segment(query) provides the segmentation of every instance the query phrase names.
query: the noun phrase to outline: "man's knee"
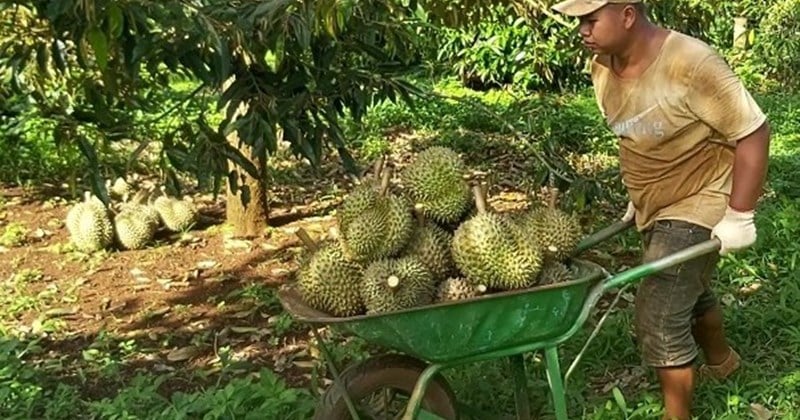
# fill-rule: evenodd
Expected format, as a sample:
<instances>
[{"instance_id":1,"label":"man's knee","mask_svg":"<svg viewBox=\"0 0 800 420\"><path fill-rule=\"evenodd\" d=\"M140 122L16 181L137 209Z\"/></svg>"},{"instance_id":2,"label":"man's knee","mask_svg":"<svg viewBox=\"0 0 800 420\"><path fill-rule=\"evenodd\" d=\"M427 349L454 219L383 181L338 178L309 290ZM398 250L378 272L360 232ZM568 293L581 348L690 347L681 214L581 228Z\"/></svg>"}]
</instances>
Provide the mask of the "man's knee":
<instances>
[{"instance_id":1,"label":"man's knee","mask_svg":"<svg viewBox=\"0 0 800 420\"><path fill-rule=\"evenodd\" d=\"M695 260L673 266L651 276L642 281L638 288L635 303L635 324L637 340L644 360L650 367L680 367L692 363L698 354L692 334L693 319L699 314L712 307L715 301L703 276L707 275L709 261ZM643 259L645 263L665 257L702 241L705 234L703 228L682 222L665 221L656 223L647 237Z\"/></svg>"},{"instance_id":2,"label":"man's knee","mask_svg":"<svg viewBox=\"0 0 800 420\"><path fill-rule=\"evenodd\" d=\"M694 361L698 353L692 333L692 301L687 301L676 291L675 287L668 284L671 280L656 277L647 280L642 284L636 297L635 306L635 326L638 345L644 362L649 366L657 368L669 368L686 366Z\"/></svg>"}]
</instances>

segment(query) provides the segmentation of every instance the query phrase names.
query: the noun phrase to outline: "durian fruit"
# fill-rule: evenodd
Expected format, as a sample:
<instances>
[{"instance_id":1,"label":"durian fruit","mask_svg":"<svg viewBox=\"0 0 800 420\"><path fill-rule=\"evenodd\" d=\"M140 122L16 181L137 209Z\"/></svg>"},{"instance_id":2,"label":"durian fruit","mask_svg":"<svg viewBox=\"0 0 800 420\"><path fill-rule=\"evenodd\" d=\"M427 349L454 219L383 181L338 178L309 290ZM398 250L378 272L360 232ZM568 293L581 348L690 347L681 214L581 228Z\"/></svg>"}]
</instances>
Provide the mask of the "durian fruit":
<instances>
[{"instance_id":1,"label":"durian fruit","mask_svg":"<svg viewBox=\"0 0 800 420\"><path fill-rule=\"evenodd\" d=\"M455 301L473 298L484 294L487 290L486 285L473 285L463 278L451 277L440 283L437 289L437 293L436 302L442 302Z\"/></svg>"},{"instance_id":2,"label":"durian fruit","mask_svg":"<svg viewBox=\"0 0 800 420\"><path fill-rule=\"evenodd\" d=\"M134 193L134 189L132 185L123 177L117 177L113 183L112 183L110 179L106 181L106 187L110 195L114 198L120 199L125 201Z\"/></svg>"},{"instance_id":3,"label":"durian fruit","mask_svg":"<svg viewBox=\"0 0 800 420\"><path fill-rule=\"evenodd\" d=\"M410 239L401 254L404 256L415 256L428 268L436 281L442 281L455 272L455 266L450 249L453 235L435 223L425 218L421 211L421 205L417 205L416 209L417 223L412 234Z\"/></svg>"},{"instance_id":4,"label":"durian fruit","mask_svg":"<svg viewBox=\"0 0 800 420\"><path fill-rule=\"evenodd\" d=\"M363 266L346 258L339 241L333 240L318 244L313 241L303 229L299 229L296 234L304 243L309 253L301 263L297 275L298 290L306 303L315 309L339 317L344 317L362 314L364 310L360 287L364 270Z\"/></svg>"},{"instance_id":5,"label":"durian fruit","mask_svg":"<svg viewBox=\"0 0 800 420\"><path fill-rule=\"evenodd\" d=\"M541 267L541 256L535 243L525 240L524 236L508 218L487 210L483 189L478 184L473 188L478 214L464 222L454 233L451 250L456 266L469 282L475 285L485 285L490 289L509 290L529 287L533 285Z\"/></svg>"},{"instance_id":6,"label":"durian fruit","mask_svg":"<svg viewBox=\"0 0 800 420\"><path fill-rule=\"evenodd\" d=\"M374 204L352 220L345 230L341 231L344 244L348 255L355 260L365 263L373 262L379 259L398 256L410 239L414 229L414 222L410 203L404 198L389 191L392 169L388 168L384 173L378 197Z\"/></svg>"},{"instance_id":7,"label":"durian fruit","mask_svg":"<svg viewBox=\"0 0 800 420\"><path fill-rule=\"evenodd\" d=\"M142 249L152 240L160 224L160 219L157 211L151 206L144 204L146 197L146 192L143 190L138 190L133 196L130 201L124 204L113 220L116 239L117 242L122 249Z\"/></svg>"},{"instance_id":8,"label":"durian fruit","mask_svg":"<svg viewBox=\"0 0 800 420\"><path fill-rule=\"evenodd\" d=\"M425 216L439 223L446 224L458 221L467 211L472 198L469 185L465 178L467 174L467 168L462 158L452 149L440 146L434 146L423 150L401 173L401 180L405 188L406 194L413 203L423 205L423 211Z\"/></svg>"},{"instance_id":9,"label":"durian fruit","mask_svg":"<svg viewBox=\"0 0 800 420\"><path fill-rule=\"evenodd\" d=\"M114 233L112 219L108 210L100 199L86 191L84 197L84 201L73 206L68 212L66 216L66 226L70 235L70 239L77 249L86 252L91 252L105 249L113 243Z\"/></svg>"},{"instance_id":10,"label":"durian fruit","mask_svg":"<svg viewBox=\"0 0 800 420\"><path fill-rule=\"evenodd\" d=\"M169 231L176 232L181 232L187 230L197 221L198 213L193 203L185 200L181 200L164 195L160 195L152 202L152 206L157 212L162 223Z\"/></svg>"},{"instance_id":11,"label":"durian fruit","mask_svg":"<svg viewBox=\"0 0 800 420\"><path fill-rule=\"evenodd\" d=\"M416 307L432 303L435 297L437 283L429 271L419 259L414 257L399 257L379 260L371 263L365 270L361 287L361 296L365 306L367 314L375 314L389 312Z\"/></svg>"},{"instance_id":12,"label":"durian fruit","mask_svg":"<svg viewBox=\"0 0 800 420\"><path fill-rule=\"evenodd\" d=\"M569 257L582 238L582 228L577 217L558 208L556 204L559 192L553 188L548 207L538 206L527 212L520 221L520 225L526 236L538 243L545 261L550 260L563 261Z\"/></svg>"},{"instance_id":13,"label":"durian fruit","mask_svg":"<svg viewBox=\"0 0 800 420\"><path fill-rule=\"evenodd\" d=\"M555 284L570 281L574 279L572 271L563 263L558 261L550 260L544 264L538 278L538 284L541 285Z\"/></svg>"},{"instance_id":14,"label":"durian fruit","mask_svg":"<svg viewBox=\"0 0 800 420\"><path fill-rule=\"evenodd\" d=\"M381 182L381 176L385 161L385 157L380 157L374 165L374 169L373 176L361 179L359 184L353 188L347 196L343 200L336 213L336 220L339 230L343 232L346 231L352 221L368 209L374 207L378 201L379 197Z\"/></svg>"},{"instance_id":15,"label":"durian fruit","mask_svg":"<svg viewBox=\"0 0 800 420\"><path fill-rule=\"evenodd\" d=\"M157 228L157 225L151 221L143 214L132 209L126 209L116 215L114 219L114 229L117 242L122 248L131 250L144 248L153 238Z\"/></svg>"}]
</instances>

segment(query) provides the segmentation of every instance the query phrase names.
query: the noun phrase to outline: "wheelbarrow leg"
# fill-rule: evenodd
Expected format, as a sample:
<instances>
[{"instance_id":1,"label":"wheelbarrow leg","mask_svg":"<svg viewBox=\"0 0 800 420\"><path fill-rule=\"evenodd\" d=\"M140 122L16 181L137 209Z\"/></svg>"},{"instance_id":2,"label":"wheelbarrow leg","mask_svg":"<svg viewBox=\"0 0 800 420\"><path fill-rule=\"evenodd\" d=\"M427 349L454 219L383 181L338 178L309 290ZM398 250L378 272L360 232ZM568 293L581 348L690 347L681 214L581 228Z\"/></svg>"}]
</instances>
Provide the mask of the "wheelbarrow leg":
<instances>
[{"instance_id":1,"label":"wheelbarrow leg","mask_svg":"<svg viewBox=\"0 0 800 420\"><path fill-rule=\"evenodd\" d=\"M341 376L331 353L316 327L312 327L311 331L318 344L319 348L322 353L329 370L330 370L333 377L333 385L340 388L349 411L354 420L359 420L360 418L353 402L348 394L345 386L341 381Z\"/></svg>"},{"instance_id":2,"label":"wheelbarrow leg","mask_svg":"<svg viewBox=\"0 0 800 420\"><path fill-rule=\"evenodd\" d=\"M532 419L530 407L525 365L523 356L520 354L508 357L515 385L515 401L517 416L517 420L528 420Z\"/></svg>"},{"instance_id":3,"label":"wheelbarrow leg","mask_svg":"<svg viewBox=\"0 0 800 420\"><path fill-rule=\"evenodd\" d=\"M566 395L562 379L557 348L553 346L545 348L546 368L548 380L553 399L556 418L558 420L567 420Z\"/></svg>"},{"instance_id":4,"label":"wheelbarrow leg","mask_svg":"<svg viewBox=\"0 0 800 420\"><path fill-rule=\"evenodd\" d=\"M422 400L429 384L435 375L442 369L442 365L436 364L431 364L426 368L418 378L402 419L403 420L416 420L421 407Z\"/></svg>"}]
</instances>

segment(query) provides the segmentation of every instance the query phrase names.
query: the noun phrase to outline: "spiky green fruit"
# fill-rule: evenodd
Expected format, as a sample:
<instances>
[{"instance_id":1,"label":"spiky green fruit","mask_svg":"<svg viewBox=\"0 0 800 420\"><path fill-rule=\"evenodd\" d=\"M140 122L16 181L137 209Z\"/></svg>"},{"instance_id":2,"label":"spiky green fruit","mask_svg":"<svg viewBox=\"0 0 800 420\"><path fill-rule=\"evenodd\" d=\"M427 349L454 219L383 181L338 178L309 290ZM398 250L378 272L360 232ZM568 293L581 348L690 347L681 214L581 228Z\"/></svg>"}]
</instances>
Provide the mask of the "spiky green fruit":
<instances>
[{"instance_id":1,"label":"spiky green fruit","mask_svg":"<svg viewBox=\"0 0 800 420\"><path fill-rule=\"evenodd\" d=\"M381 180L384 173L385 156L380 156L374 164L372 174L364 177L360 179L358 184L346 195L336 211L336 221L340 232L346 231L352 221L368 209L375 206L380 196L380 192L382 184Z\"/></svg>"},{"instance_id":2,"label":"spiky green fruit","mask_svg":"<svg viewBox=\"0 0 800 420\"><path fill-rule=\"evenodd\" d=\"M107 209L101 201L90 193L86 192L84 201L73 206L68 212L66 218L66 224L70 237L72 243L80 250L86 252L91 252L104 249L113 243L114 231L111 217Z\"/></svg>"},{"instance_id":3,"label":"spiky green fruit","mask_svg":"<svg viewBox=\"0 0 800 420\"><path fill-rule=\"evenodd\" d=\"M582 228L577 217L554 207L536 207L523 216L520 225L526 236L537 243L545 260L563 261L570 256L582 237Z\"/></svg>"},{"instance_id":4,"label":"spiky green fruit","mask_svg":"<svg viewBox=\"0 0 800 420\"><path fill-rule=\"evenodd\" d=\"M166 228L173 232L180 232L189 229L197 220L198 213L193 204L185 200L180 200L170 197L162 195L155 199L152 205L154 209L158 212L160 219Z\"/></svg>"},{"instance_id":5,"label":"spiky green fruit","mask_svg":"<svg viewBox=\"0 0 800 420\"><path fill-rule=\"evenodd\" d=\"M366 263L375 261L379 259L398 256L410 239L414 229L414 223L410 203L402 197L391 194L379 197L372 207L365 210L349 224L348 229L342 232L344 242L349 256L354 259Z\"/></svg>"},{"instance_id":6,"label":"spiky green fruit","mask_svg":"<svg viewBox=\"0 0 800 420\"><path fill-rule=\"evenodd\" d=\"M411 308L432 303L436 293L436 282L425 266L419 259L412 257L403 257L394 259L384 259L373 262L365 269L361 290L361 296L366 308L367 314L383 313Z\"/></svg>"},{"instance_id":7,"label":"spiky green fruit","mask_svg":"<svg viewBox=\"0 0 800 420\"><path fill-rule=\"evenodd\" d=\"M346 258L339 241L330 241L321 245L318 249L309 254L301 264L297 276L298 290L306 303L317 310L339 317L353 316L363 313L364 307L360 293L360 288L363 272L363 266Z\"/></svg>"},{"instance_id":8,"label":"spiky green fruit","mask_svg":"<svg viewBox=\"0 0 800 420\"><path fill-rule=\"evenodd\" d=\"M375 206L379 197L379 184L374 180L368 179L363 182L352 189L349 194L345 197L337 210L336 219L340 232L346 231L352 221L369 209Z\"/></svg>"},{"instance_id":9,"label":"spiky green fruit","mask_svg":"<svg viewBox=\"0 0 800 420\"><path fill-rule=\"evenodd\" d=\"M480 187L476 187L475 194L478 205L478 214L463 223L455 232L451 247L453 258L457 267L465 276L470 283L477 285L482 284L492 289L508 290L524 288L533 285L541 268L541 257L537 247L526 240L513 223L501 215L487 211Z\"/></svg>"},{"instance_id":10,"label":"spiky green fruit","mask_svg":"<svg viewBox=\"0 0 800 420\"><path fill-rule=\"evenodd\" d=\"M574 279L573 273L564 263L552 260L545 263L539 275L538 284L541 285L555 284L570 281Z\"/></svg>"},{"instance_id":11,"label":"spiky green fruit","mask_svg":"<svg viewBox=\"0 0 800 420\"><path fill-rule=\"evenodd\" d=\"M147 206L137 205L130 205L120 212L114 219L115 236L119 245L124 249L142 249L151 241L154 236L158 226L157 221L147 210Z\"/></svg>"},{"instance_id":12,"label":"spiky green fruit","mask_svg":"<svg viewBox=\"0 0 800 420\"><path fill-rule=\"evenodd\" d=\"M402 253L405 256L416 256L430 270L433 276L436 281L442 281L452 274L455 268L450 247L453 235L431 221L423 221L416 225L410 239Z\"/></svg>"},{"instance_id":13,"label":"spiky green fruit","mask_svg":"<svg viewBox=\"0 0 800 420\"><path fill-rule=\"evenodd\" d=\"M437 289L437 293L436 302L442 302L455 301L473 298L484 294L487 290L486 286L482 285L474 285L463 278L459 278L451 277L440 283Z\"/></svg>"},{"instance_id":14,"label":"spiky green fruit","mask_svg":"<svg viewBox=\"0 0 800 420\"><path fill-rule=\"evenodd\" d=\"M115 198L119 198L124 200L132 194L133 194L133 189L132 184L128 183L126 179L122 177L119 177L114 180L113 184L110 180L106 180L106 186L108 191L111 196Z\"/></svg>"},{"instance_id":15,"label":"spiky green fruit","mask_svg":"<svg viewBox=\"0 0 800 420\"><path fill-rule=\"evenodd\" d=\"M469 186L464 177L467 173L467 168L462 158L453 150L447 147L435 146L426 149L419 153L416 157L401 173L401 180L411 201L421 205L425 216L440 223L447 224L455 222L465 214L472 198Z\"/></svg>"}]
</instances>

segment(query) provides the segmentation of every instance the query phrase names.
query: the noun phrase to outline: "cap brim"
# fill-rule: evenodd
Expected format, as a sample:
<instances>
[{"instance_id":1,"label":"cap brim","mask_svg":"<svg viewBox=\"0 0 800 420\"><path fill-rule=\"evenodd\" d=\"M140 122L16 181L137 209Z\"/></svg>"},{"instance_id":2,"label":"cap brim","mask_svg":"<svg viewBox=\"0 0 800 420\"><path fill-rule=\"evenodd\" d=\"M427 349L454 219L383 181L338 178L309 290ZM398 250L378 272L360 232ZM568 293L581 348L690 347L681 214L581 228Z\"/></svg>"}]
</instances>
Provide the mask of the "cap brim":
<instances>
[{"instance_id":1,"label":"cap brim","mask_svg":"<svg viewBox=\"0 0 800 420\"><path fill-rule=\"evenodd\" d=\"M590 2L584 0L566 0L552 6L552 9L562 14L569 16L578 17L590 14L598 10L607 4L607 2L600 1Z\"/></svg>"}]
</instances>

